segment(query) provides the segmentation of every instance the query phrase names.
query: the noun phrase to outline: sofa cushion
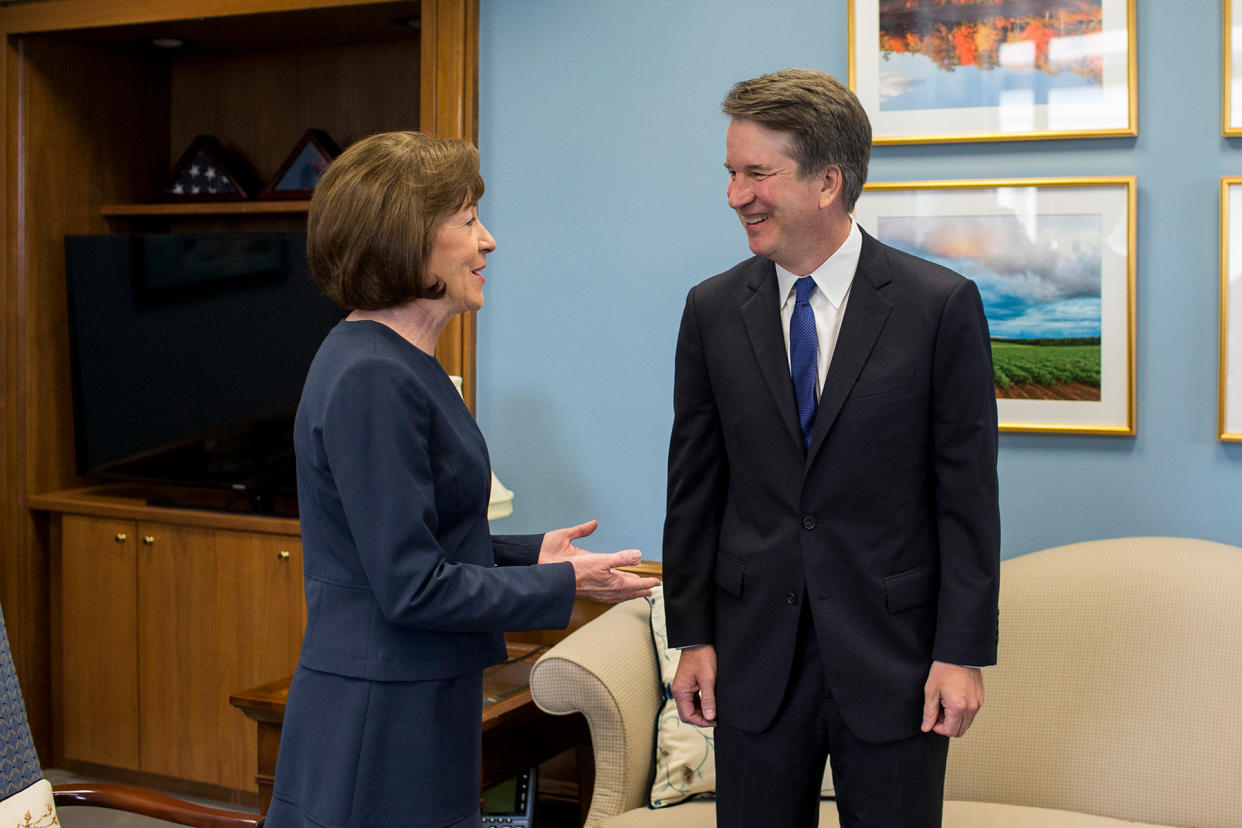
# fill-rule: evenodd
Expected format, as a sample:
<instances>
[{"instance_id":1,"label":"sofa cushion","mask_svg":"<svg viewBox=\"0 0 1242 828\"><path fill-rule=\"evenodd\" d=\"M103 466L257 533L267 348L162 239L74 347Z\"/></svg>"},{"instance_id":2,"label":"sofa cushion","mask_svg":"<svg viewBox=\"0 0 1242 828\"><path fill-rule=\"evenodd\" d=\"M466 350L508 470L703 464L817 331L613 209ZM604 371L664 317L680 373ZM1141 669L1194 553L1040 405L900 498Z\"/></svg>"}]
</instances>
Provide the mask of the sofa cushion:
<instances>
[{"instance_id":1,"label":"sofa cushion","mask_svg":"<svg viewBox=\"0 0 1242 828\"><path fill-rule=\"evenodd\" d=\"M1207 541L1171 538L1128 538L1086 542L1024 555L1004 561L1000 595L1000 642L997 665L985 669L986 700L970 731L950 748L945 796L955 800L997 802L1078 812L1095 812L1145 823L1227 828L1242 826L1242 750L1238 749L1242 718L1237 689L1242 685L1242 548Z\"/></svg>"},{"instance_id":2,"label":"sofa cushion","mask_svg":"<svg viewBox=\"0 0 1242 828\"><path fill-rule=\"evenodd\" d=\"M1157 826L1151 823L1143 823L1068 811L993 803L960 801L947 801L944 806L943 828L1173 828L1169 826ZM825 824L821 815L821 826Z\"/></svg>"},{"instance_id":3,"label":"sofa cushion","mask_svg":"<svg viewBox=\"0 0 1242 828\"><path fill-rule=\"evenodd\" d=\"M945 803L943 823L944 828L1173 828L1163 826L1066 811L980 802L950 801ZM600 828L715 828L714 803L693 801L660 810L636 809L606 819L599 823ZM835 803L826 800L820 807L820 828L837 828L839 824Z\"/></svg>"}]
</instances>

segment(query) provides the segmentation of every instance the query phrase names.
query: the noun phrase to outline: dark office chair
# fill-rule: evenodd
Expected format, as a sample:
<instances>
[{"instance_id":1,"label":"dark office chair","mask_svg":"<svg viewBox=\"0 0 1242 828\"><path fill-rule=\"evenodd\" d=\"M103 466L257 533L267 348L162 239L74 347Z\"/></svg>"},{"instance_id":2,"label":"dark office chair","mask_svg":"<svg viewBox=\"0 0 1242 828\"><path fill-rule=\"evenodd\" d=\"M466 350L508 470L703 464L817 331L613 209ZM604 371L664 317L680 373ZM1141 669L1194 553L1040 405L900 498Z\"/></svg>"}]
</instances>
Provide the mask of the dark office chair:
<instances>
[{"instance_id":1,"label":"dark office chair","mask_svg":"<svg viewBox=\"0 0 1242 828\"><path fill-rule=\"evenodd\" d=\"M44 778L33 743L2 615L0 610L0 825L14 825L23 828L49 828L57 824L56 808L82 805L124 811L196 828L262 828L264 821L262 816L206 807L138 787L110 784L67 784L54 787Z\"/></svg>"}]
</instances>

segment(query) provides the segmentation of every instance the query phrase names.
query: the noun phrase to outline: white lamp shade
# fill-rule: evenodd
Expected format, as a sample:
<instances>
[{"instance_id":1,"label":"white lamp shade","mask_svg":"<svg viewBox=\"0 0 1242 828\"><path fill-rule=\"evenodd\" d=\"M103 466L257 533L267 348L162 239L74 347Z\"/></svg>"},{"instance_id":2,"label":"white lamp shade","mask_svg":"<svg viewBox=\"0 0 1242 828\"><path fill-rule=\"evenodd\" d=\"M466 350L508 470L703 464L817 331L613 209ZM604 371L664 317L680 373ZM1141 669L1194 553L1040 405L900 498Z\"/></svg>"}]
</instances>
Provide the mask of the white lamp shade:
<instances>
[{"instance_id":1,"label":"white lamp shade","mask_svg":"<svg viewBox=\"0 0 1242 828\"><path fill-rule=\"evenodd\" d=\"M489 521L505 517L512 513L513 507L514 492L503 485L493 472L491 476L491 487L489 499L487 516ZM460 395L462 391L463 380L461 376L449 375Z\"/></svg>"}]
</instances>

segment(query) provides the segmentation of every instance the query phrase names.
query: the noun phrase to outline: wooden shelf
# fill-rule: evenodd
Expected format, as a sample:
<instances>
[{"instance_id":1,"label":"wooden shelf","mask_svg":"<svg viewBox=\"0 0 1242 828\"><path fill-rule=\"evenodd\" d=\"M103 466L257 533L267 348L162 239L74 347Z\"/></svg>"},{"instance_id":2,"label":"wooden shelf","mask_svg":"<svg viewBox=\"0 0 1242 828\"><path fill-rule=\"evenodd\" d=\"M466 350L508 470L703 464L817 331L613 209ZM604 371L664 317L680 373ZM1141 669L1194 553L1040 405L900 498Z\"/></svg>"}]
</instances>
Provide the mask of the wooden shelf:
<instances>
[{"instance_id":1,"label":"wooden shelf","mask_svg":"<svg viewBox=\"0 0 1242 828\"><path fill-rule=\"evenodd\" d=\"M27 507L33 510L129 520L152 520L177 525L237 530L282 535L300 535L300 526L296 518L230 509L239 501L239 496L232 492L178 487L158 487L133 484L106 484L37 494L27 497ZM201 504L201 507L172 505L179 502Z\"/></svg>"},{"instance_id":2,"label":"wooden shelf","mask_svg":"<svg viewBox=\"0 0 1242 828\"><path fill-rule=\"evenodd\" d=\"M117 204L104 205L100 211L103 216L111 217L229 215L253 215L307 213L309 205L309 199L288 200L219 202L162 203Z\"/></svg>"}]
</instances>

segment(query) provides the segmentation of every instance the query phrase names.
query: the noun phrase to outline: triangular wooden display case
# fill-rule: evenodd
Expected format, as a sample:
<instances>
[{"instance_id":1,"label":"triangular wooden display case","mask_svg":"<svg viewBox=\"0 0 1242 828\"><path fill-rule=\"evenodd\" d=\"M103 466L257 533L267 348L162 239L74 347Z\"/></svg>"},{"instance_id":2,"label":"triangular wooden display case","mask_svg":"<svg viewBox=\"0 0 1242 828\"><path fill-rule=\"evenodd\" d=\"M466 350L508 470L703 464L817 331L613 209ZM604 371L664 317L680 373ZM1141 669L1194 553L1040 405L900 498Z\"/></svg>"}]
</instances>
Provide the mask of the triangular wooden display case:
<instances>
[{"instance_id":1,"label":"triangular wooden display case","mask_svg":"<svg viewBox=\"0 0 1242 828\"><path fill-rule=\"evenodd\" d=\"M260 192L258 199L304 199L309 198L327 166L340 152L339 147L325 131L310 128L303 135L296 146L279 169Z\"/></svg>"},{"instance_id":2,"label":"triangular wooden display case","mask_svg":"<svg viewBox=\"0 0 1242 828\"><path fill-rule=\"evenodd\" d=\"M228 201L248 199L255 188L255 175L241 158L229 154L215 138L209 135L199 135L191 143L189 147L173 167L172 174L163 194L164 198L171 201Z\"/></svg>"}]
</instances>

